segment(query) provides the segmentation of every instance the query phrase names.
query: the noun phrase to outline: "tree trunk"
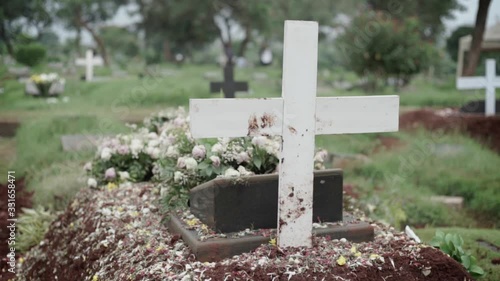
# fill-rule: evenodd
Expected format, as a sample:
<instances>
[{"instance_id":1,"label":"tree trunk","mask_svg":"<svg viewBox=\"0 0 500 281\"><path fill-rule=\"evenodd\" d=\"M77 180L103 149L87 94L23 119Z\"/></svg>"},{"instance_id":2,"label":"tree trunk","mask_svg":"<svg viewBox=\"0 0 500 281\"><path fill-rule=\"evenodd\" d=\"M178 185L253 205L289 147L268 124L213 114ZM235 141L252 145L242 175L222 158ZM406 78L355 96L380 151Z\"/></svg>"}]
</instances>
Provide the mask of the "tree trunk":
<instances>
[{"instance_id":1,"label":"tree trunk","mask_svg":"<svg viewBox=\"0 0 500 281\"><path fill-rule=\"evenodd\" d=\"M4 25L4 23L0 23L0 37L3 41L7 48L7 50L10 56L13 57L14 57L14 49L9 37L7 34L7 31Z\"/></svg>"},{"instance_id":2,"label":"tree trunk","mask_svg":"<svg viewBox=\"0 0 500 281\"><path fill-rule=\"evenodd\" d=\"M164 60L168 62L171 62L173 59L172 53L170 47L169 41L168 39L164 39L163 42L163 52Z\"/></svg>"},{"instance_id":3,"label":"tree trunk","mask_svg":"<svg viewBox=\"0 0 500 281\"><path fill-rule=\"evenodd\" d=\"M251 39L251 29L248 25L245 29L245 37L241 43L240 47L238 51L238 57L244 57L247 47Z\"/></svg>"},{"instance_id":4,"label":"tree trunk","mask_svg":"<svg viewBox=\"0 0 500 281\"><path fill-rule=\"evenodd\" d=\"M109 62L108 57L104 43L101 37L90 27L88 23L83 20L82 19L81 13L78 9L78 11L76 11L75 19L76 24L77 22L77 26L81 27L87 30L91 35L93 39L96 43L99 50L99 52L103 59L105 65L109 67Z\"/></svg>"},{"instance_id":5,"label":"tree trunk","mask_svg":"<svg viewBox=\"0 0 500 281\"><path fill-rule=\"evenodd\" d=\"M475 27L473 33L471 45L467 58L467 66L463 74L466 76L470 76L474 75L481 53L481 49L488 11L491 0L479 0L479 5L477 13Z\"/></svg>"}]
</instances>

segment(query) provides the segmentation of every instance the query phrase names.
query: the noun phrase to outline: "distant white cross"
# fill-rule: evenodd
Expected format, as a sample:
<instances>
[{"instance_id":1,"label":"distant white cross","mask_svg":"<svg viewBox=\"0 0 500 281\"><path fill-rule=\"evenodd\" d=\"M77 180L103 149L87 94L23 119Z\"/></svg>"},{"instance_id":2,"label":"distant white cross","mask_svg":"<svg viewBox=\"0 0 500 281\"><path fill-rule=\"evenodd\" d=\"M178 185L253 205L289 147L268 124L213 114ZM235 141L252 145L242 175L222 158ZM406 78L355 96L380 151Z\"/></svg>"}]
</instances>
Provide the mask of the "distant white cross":
<instances>
[{"instance_id":1,"label":"distant white cross","mask_svg":"<svg viewBox=\"0 0 500 281\"><path fill-rule=\"evenodd\" d=\"M101 66L103 65L103 61L101 57L93 57L93 51L91 50L87 50L85 59L79 58L76 59L75 64L79 66L85 66L86 68L86 73L85 77L86 81L91 81L93 78L93 67L96 66Z\"/></svg>"},{"instance_id":2,"label":"distant white cross","mask_svg":"<svg viewBox=\"0 0 500 281\"><path fill-rule=\"evenodd\" d=\"M486 117L487 116L495 115L496 110L495 107L496 100L495 95L495 88L500 88L500 77L496 77L495 60L493 59L487 59L486 62L486 77L458 77L456 83L457 89L486 89L485 110Z\"/></svg>"},{"instance_id":3,"label":"distant white cross","mask_svg":"<svg viewBox=\"0 0 500 281\"><path fill-rule=\"evenodd\" d=\"M278 243L279 247L296 246L312 246L312 221L314 152L315 148L315 134L337 134L396 131L398 128L399 96L341 97L328 97L316 98L318 39L318 22L296 21L285 21L282 97L266 99L190 99L191 132L194 138L235 137L265 134L282 136L279 174L278 223Z\"/></svg>"}]
</instances>

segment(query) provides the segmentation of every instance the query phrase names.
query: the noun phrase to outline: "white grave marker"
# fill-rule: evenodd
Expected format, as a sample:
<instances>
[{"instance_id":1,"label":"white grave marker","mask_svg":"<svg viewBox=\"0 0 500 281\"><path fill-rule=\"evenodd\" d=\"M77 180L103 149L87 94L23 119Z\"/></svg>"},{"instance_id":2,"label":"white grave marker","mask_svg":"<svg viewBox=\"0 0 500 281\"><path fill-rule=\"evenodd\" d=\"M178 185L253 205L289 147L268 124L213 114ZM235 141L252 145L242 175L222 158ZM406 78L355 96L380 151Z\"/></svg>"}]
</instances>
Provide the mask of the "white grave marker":
<instances>
[{"instance_id":1,"label":"white grave marker","mask_svg":"<svg viewBox=\"0 0 500 281\"><path fill-rule=\"evenodd\" d=\"M313 161L315 146L315 134L337 134L394 131L398 130L399 96L341 97L332 97L316 98L318 39L318 26L317 22L297 21L285 21L285 27L282 98L264 99L190 99L190 109L191 131L194 138L230 137L251 136L265 134L282 136L279 175L278 243L279 247L311 246L313 189Z\"/></svg>"},{"instance_id":2,"label":"white grave marker","mask_svg":"<svg viewBox=\"0 0 500 281\"><path fill-rule=\"evenodd\" d=\"M458 77L456 83L457 89L486 89L485 97L485 112L486 116L490 116L495 115L496 110L495 107L496 100L495 95L495 88L500 88L500 77L496 77L495 60L493 59L487 59L486 62L486 77Z\"/></svg>"},{"instance_id":3,"label":"white grave marker","mask_svg":"<svg viewBox=\"0 0 500 281\"><path fill-rule=\"evenodd\" d=\"M76 59L75 64L79 66L85 66L86 68L86 73L85 77L86 81L91 81L93 78L93 67L96 66L102 66L103 64L103 59L100 57L93 57L93 51L91 50L87 50L86 53L86 57L85 59L79 58Z\"/></svg>"}]
</instances>

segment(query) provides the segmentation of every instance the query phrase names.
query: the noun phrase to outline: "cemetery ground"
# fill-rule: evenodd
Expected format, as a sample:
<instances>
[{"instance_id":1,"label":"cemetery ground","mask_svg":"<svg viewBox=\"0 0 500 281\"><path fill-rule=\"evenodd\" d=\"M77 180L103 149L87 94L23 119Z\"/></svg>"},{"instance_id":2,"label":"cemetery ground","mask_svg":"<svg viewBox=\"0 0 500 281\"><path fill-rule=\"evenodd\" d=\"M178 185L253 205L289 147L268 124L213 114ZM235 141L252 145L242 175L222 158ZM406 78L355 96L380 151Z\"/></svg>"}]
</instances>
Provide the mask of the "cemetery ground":
<instances>
[{"instance_id":1,"label":"cemetery ground","mask_svg":"<svg viewBox=\"0 0 500 281\"><path fill-rule=\"evenodd\" d=\"M415 125L414 118L404 118L406 113L427 108L439 117L450 113L442 108L462 106L467 101L485 98L482 91L477 91L477 95L466 95L456 90L453 81L432 81L426 77L420 77L400 92L402 112L401 124L403 129L397 133L356 135L352 136L321 136L316 138L316 145L329 151L332 156L330 166L344 169L346 191L370 218L393 225L398 230L407 224L417 228L424 241L429 241L436 229L460 233L465 241L465 248L472 251L487 274L482 280L500 280L499 257L500 194L499 154L493 150L495 146L488 137L500 128L498 124L475 136L458 126L428 126L430 130L424 128L426 124ZM43 206L53 212L64 211L81 188L85 189L79 196L81 205L94 196L113 201L105 191L96 193L85 188L86 178L81 167L94 156L92 151L62 152L60 136L71 134L112 134L129 131L124 122L139 123L144 117L168 107L186 106L190 98L205 98L217 96L208 92L208 82L221 80L223 73L216 67L187 65L180 68L163 66L155 69L141 79L134 75L117 78L109 77L109 70L96 70L97 77L106 75L110 78L87 84L75 78L68 78L64 96L68 96L70 101L53 103L45 99L26 97L23 92L23 85L14 80L3 81L4 94L0 95L0 121L21 123L14 138L0 137L0 171L15 170L18 177L26 178L26 190L32 192L33 206ZM250 94L237 94L238 97L277 97L281 93L280 71L275 69L237 69L235 79L249 81ZM359 90L341 90L333 88L335 74L319 71L318 96L345 95L365 95ZM49 232L46 237L54 243L60 230L75 234L69 225L72 213L67 211L52 225L58 231ZM464 207L456 209L428 200L434 195L450 195L464 197ZM158 245L141 245L141 254L158 252ZM153 233L172 245L177 245L174 237L159 233ZM342 73L346 80L354 84L357 79L349 74ZM97 215L103 215L91 204L86 207ZM256 79L254 72L265 73L265 78ZM394 94L394 89L386 88L381 94ZM35 256L40 249L36 248L30 253ZM148 205L148 209L155 210L158 206ZM131 188L130 195L138 191Z\"/></svg>"}]
</instances>

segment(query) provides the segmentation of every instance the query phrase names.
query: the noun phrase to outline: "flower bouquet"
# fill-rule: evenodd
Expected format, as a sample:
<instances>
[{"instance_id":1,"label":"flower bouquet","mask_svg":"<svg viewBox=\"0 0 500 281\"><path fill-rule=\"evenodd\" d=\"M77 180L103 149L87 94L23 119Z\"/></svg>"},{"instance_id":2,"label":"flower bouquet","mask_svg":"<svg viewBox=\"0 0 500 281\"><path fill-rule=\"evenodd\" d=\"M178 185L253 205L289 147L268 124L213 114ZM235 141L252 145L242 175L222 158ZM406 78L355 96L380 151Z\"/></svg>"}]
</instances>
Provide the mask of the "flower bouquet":
<instances>
[{"instance_id":1,"label":"flower bouquet","mask_svg":"<svg viewBox=\"0 0 500 281\"><path fill-rule=\"evenodd\" d=\"M39 95L45 97L51 95L51 87L56 84L64 84L65 80L62 78L56 73L44 73L40 74L36 74L30 77L30 81L35 84L39 92Z\"/></svg>"}]
</instances>

